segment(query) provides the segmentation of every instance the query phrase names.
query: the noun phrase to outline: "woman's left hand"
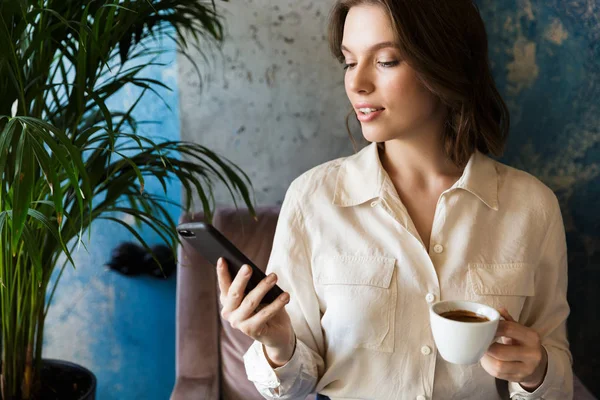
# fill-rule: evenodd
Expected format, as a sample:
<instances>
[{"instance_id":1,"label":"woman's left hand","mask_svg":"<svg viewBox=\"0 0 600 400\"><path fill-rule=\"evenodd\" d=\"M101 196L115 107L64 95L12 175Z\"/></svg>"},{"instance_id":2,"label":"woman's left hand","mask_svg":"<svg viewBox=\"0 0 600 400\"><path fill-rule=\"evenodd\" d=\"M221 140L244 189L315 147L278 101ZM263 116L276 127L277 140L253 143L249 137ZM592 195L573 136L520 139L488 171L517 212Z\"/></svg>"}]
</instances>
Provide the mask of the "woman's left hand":
<instances>
[{"instance_id":1,"label":"woman's left hand","mask_svg":"<svg viewBox=\"0 0 600 400\"><path fill-rule=\"evenodd\" d=\"M539 334L534 330L520 324L513 319L506 309L500 307L499 311L504 320L499 321L496 337L501 337L502 343L493 343L481 360L482 367L491 375L499 379L511 382L517 382L526 390L532 392L542 384L546 374L548 361L546 350L542 345Z\"/></svg>"}]
</instances>

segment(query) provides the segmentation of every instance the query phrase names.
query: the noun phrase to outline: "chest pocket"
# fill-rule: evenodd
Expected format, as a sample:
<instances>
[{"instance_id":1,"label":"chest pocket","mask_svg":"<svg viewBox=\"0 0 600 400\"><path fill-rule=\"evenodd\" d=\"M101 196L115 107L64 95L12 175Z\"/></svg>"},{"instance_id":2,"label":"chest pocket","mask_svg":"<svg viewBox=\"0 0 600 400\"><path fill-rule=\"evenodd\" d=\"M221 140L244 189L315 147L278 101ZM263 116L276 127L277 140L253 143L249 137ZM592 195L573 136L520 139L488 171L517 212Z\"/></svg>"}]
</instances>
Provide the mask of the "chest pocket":
<instances>
[{"instance_id":1,"label":"chest pocket","mask_svg":"<svg viewBox=\"0 0 600 400\"><path fill-rule=\"evenodd\" d=\"M344 344L357 348L365 348L385 352L394 352L394 332L397 291L397 284L393 278L395 274L395 258L373 257L337 256L328 258L323 258L319 264L319 272L315 274L315 283L322 289L324 310L321 323L328 341L332 341L337 345Z\"/></svg>"},{"instance_id":2,"label":"chest pocket","mask_svg":"<svg viewBox=\"0 0 600 400\"><path fill-rule=\"evenodd\" d=\"M515 320L519 319L524 304L527 298L535 295L535 275L534 264L530 263L510 263L498 264L470 263L468 267L468 297L473 301L480 302L498 308L502 306L506 308Z\"/></svg>"}]
</instances>

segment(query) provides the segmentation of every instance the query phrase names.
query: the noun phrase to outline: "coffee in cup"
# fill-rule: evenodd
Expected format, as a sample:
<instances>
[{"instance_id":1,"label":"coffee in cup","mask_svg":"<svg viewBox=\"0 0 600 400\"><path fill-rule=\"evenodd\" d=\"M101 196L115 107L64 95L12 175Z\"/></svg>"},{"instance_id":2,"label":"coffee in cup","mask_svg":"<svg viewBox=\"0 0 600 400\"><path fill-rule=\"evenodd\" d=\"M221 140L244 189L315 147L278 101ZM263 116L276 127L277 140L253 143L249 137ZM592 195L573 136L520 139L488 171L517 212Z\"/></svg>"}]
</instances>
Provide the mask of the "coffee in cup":
<instances>
[{"instance_id":1,"label":"coffee in cup","mask_svg":"<svg viewBox=\"0 0 600 400\"><path fill-rule=\"evenodd\" d=\"M486 317L467 310L454 310L452 311L448 311L441 314L440 315L445 318L461 322L486 322L490 319Z\"/></svg>"},{"instance_id":2,"label":"coffee in cup","mask_svg":"<svg viewBox=\"0 0 600 400\"><path fill-rule=\"evenodd\" d=\"M451 363L458 364L473 364L479 362L489 347L494 341L500 316L499 312L492 307L482 304L464 301L442 301L431 305L430 310L430 323L435 343L442 358Z\"/></svg>"}]
</instances>

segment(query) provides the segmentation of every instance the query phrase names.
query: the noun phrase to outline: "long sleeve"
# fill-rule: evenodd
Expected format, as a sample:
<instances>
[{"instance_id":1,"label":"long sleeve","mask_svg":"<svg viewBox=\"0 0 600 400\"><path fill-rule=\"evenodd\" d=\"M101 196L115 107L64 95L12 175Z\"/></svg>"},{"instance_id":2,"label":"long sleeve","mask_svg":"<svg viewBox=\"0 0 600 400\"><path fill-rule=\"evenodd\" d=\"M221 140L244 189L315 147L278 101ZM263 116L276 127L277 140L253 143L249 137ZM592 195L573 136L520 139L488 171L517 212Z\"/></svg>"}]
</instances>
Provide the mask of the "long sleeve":
<instances>
[{"instance_id":1,"label":"long sleeve","mask_svg":"<svg viewBox=\"0 0 600 400\"><path fill-rule=\"evenodd\" d=\"M311 264L303 215L300 206L301 195L300 190L302 180L295 180L289 188L283 203L277 225L272 250L267 268L267 273L277 273L279 286L290 294L290 303L285 307L291 319L297 339L296 348L291 360L285 365L276 369L271 368L266 358L262 344L256 341L244 356L245 367L249 380L253 382L260 393L267 399L302 399L314 391L319 378L323 373L324 363L321 355L324 351L324 343L320 320L320 309L312 278Z\"/></svg>"},{"instance_id":2,"label":"long sleeve","mask_svg":"<svg viewBox=\"0 0 600 400\"><path fill-rule=\"evenodd\" d=\"M556 200L554 210L550 211L551 216L545 238L541 247L540 259L536 276L535 295L526 301L519 322L537 331L541 335L542 343L548 354L548 366L546 376L541 386L533 392L527 392L517 383L509 383L510 396L514 399L528 399L563 400L572 399L573 393L572 357L569 348L566 330L566 321L570 310L567 301L567 252L564 227L559 205Z\"/></svg>"}]
</instances>

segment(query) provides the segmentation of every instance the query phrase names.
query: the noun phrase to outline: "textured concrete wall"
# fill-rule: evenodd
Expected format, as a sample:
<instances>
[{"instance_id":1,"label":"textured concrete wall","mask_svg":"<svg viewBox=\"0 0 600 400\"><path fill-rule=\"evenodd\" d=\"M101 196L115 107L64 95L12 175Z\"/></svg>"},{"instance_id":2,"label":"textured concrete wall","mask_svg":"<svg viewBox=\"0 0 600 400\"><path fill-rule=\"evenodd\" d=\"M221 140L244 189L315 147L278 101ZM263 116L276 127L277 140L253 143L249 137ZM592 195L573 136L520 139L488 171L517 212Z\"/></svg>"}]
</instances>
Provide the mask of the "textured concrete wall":
<instances>
[{"instance_id":1,"label":"textured concrete wall","mask_svg":"<svg viewBox=\"0 0 600 400\"><path fill-rule=\"evenodd\" d=\"M281 201L290 182L304 171L325 161L350 154L354 151L345 129L345 118L351 107L344 93L342 67L329 53L327 39L327 19L333 0L238 0L231 2L218 4L224 17L227 34L222 53L211 52L211 65L207 67L199 53L193 56L202 69L202 81L191 64L185 57L178 57L182 139L198 142L225 156L242 168L251 178L255 191L257 204L274 204ZM223 186L215 192L218 204L233 204Z\"/></svg>"},{"instance_id":2,"label":"textured concrete wall","mask_svg":"<svg viewBox=\"0 0 600 400\"><path fill-rule=\"evenodd\" d=\"M477 0L488 31L494 78L511 111L511 134L504 162L525 170L540 178L558 194L565 220L569 250L569 301L572 308L569 329L577 374L600 396L600 381L595 379L600 363L600 342L595 340L600 324L598 283L600 279L600 213L596 210L600 199L600 73L600 0ZM352 153L343 122L349 108L343 89L343 70L329 54L325 37L327 16L333 0L236 0L223 6L228 33L222 56L214 58L212 71L204 70L206 80L201 85L188 61L181 57L179 71L182 137L202 143L230 158L248 173L254 183L259 205L280 201L292 179L307 169L324 161ZM222 190L216 197L221 203L231 203Z\"/></svg>"}]
</instances>

